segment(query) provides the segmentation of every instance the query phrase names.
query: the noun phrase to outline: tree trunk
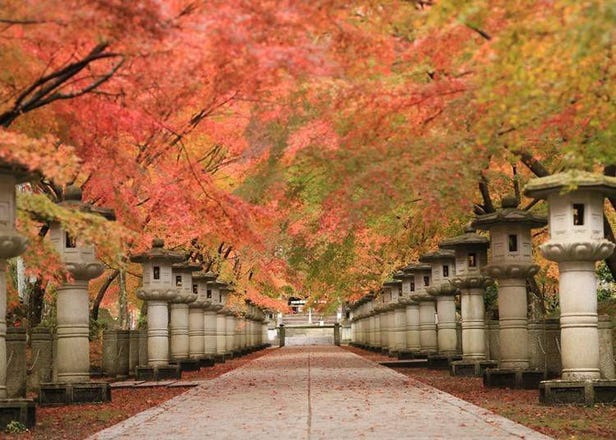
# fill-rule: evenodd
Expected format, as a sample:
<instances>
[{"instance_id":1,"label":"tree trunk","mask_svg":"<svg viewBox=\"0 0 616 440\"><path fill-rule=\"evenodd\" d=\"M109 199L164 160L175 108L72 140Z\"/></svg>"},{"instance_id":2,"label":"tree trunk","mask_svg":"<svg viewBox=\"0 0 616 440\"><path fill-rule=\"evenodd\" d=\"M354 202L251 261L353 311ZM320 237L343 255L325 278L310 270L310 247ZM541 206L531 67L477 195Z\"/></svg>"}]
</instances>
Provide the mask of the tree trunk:
<instances>
[{"instance_id":1,"label":"tree trunk","mask_svg":"<svg viewBox=\"0 0 616 440\"><path fill-rule=\"evenodd\" d=\"M119 307L119 323L121 329L128 329L128 307L127 300L126 283L126 279L125 272L120 269L118 283L119 281L119 293L118 297Z\"/></svg>"},{"instance_id":2,"label":"tree trunk","mask_svg":"<svg viewBox=\"0 0 616 440\"><path fill-rule=\"evenodd\" d=\"M99 290L96 297L93 302L92 309L90 314L91 320L97 321L98 317L100 305L103 299L106 292L111 284L118 276L120 271L115 269L108 277L103 284Z\"/></svg>"}]
</instances>

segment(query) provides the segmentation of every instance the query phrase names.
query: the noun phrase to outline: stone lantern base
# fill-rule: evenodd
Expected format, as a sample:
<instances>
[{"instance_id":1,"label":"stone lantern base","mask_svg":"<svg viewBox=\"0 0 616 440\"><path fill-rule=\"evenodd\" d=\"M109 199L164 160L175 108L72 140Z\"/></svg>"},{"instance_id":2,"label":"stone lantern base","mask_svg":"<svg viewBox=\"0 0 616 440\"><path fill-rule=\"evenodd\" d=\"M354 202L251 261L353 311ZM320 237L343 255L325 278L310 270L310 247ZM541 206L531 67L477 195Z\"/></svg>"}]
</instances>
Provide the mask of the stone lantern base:
<instances>
[{"instance_id":1,"label":"stone lantern base","mask_svg":"<svg viewBox=\"0 0 616 440\"><path fill-rule=\"evenodd\" d=\"M153 381L167 380L174 379L181 379L181 371L179 365L174 365L145 366L136 366L136 380Z\"/></svg>"},{"instance_id":2,"label":"stone lantern base","mask_svg":"<svg viewBox=\"0 0 616 440\"><path fill-rule=\"evenodd\" d=\"M565 404L590 405L601 404L616 405L616 380L610 380L596 379L583 381L558 380L542 381L539 385L539 399L542 404L554 405Z\"/></svg>"},{"instance_id":3,"label":"stone lantern base","mask_svg":"<svg viewBox=\"0 0 616 440\"><path fill-rule=\"evenodd\" d=\"M539 370L532 370L528 369L524 370L508 369L493 369L489 368L484 371L483 378L483 386L490 388L530 389L538 389L540 382L546 379L546 372Z\"/></svg>"},{"instance_id":4,"label":"stone lantern base","mask_svg":"<svg viewBox=\"0 0 616 440\"><path fill-rule=\"evenodd\" d=\"M215 363L214 357L210 356L206 356L199 359L200 365L202 367L212 367L216 364Z\"/></svg>"},{"instance_id":5,"label":"stone lantern base","mask_svg":"<svg viewBox=\"0 0 616 440\"><path fill-rule=\"evenodd\" d=\"M449 370L451 362L462 361L462 356L458 354L437 354L435 355L429 355L427 358L427 365L429 369L444 370Z\"/></svg>"},{"instance_id":6,"label":"stone lantern base","mask_svg":"<svg viewBox=\"0 0 616 440\"><path fill-rule=\"evenodd\" d=\"M5 428L11 422L16 420L28 428L34 427L36 422L35 409L35 404L33 400L20 398L16 398L14 399L0 399L0 432L4 432Z\"/></svg>"},{"instance_id":7,"label":"stone lantern base","mask_svg":"<svg viewBox=\"0 0 616 440\"><path fill-rule=\"evenodd\" d=\"M404 350L400 350L398 353L398 360L411 360L420 357L419 355L419 351L417 350L410 350L406 349Z\"/></svg>"},{"instance_id":8,"label":"stone lantern base","mask_svg":"<svg viewBox=\"0 0 616 440\"><path fill-rule=\"evenodd\" d=\"M461 360L459 361L455 361L450 363L450 373L452 376L475 377L482 377L485 370L489 368L497 368L497 362L490 360Z\"/></svg>"},{"instance_id":9,"label":"stone lantern base","mask_svg":"<svg viewBox=\"0 0 616 440\"><path fill-rule=\"evenodd\" d=\"M87 403L99 403L111 401L111 389L109 383L105 382L86 382L82 383L45 383L41 384L39 395L39 404L43 406L50 405L65 405Z\"/></svg>"},{"instance_id":10,"label":"stone lantern base","mask_svg":"<svg viewBox=\"0 0 616 440\"><path fill-rule=\"evenodd\" d=\"M170 361L170 366L178 365L181 372L186 371L197 371L201 368L200 359L187 358L185 359L174 360Z\"/></svg>"}]
</instances>

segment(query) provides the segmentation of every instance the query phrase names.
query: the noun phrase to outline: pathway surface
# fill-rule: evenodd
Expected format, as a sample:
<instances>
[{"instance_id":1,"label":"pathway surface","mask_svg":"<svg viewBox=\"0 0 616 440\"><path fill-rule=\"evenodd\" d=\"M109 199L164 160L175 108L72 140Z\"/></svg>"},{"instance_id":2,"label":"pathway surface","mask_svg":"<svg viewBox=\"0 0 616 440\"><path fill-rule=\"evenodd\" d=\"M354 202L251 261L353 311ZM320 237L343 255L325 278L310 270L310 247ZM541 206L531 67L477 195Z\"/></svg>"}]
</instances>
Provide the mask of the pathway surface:
<instances>
[{"instance_id":1,"label":"pathway surface","mask_svg":"<svg viewBox=\"0 0 616 440\"><path fill-rule=\"evenodd\" d=\"M278 349L239 368L207 382L157 407L150 409L96 434L90 439L211 439L377 439L381 440L398 439L549 439L544 435L447 394L335 346L304 346Z\"/></svg>"}]
</instances>

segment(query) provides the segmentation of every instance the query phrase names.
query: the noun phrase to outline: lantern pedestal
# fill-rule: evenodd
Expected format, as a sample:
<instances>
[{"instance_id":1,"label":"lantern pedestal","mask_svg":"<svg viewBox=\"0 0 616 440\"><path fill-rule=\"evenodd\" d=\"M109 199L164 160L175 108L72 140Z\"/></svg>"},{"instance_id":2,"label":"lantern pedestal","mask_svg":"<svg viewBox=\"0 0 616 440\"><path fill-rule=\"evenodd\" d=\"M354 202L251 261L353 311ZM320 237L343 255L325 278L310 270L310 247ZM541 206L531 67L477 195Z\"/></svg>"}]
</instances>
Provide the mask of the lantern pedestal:
<instances>
[{"instance_id":1,"label":"lantern pedestal","mask_svg":"<svg viewBox=\"0 0 616 440\"><path fill-rule=\"evenodd\" d=\"M79 404L84 403L101 403L111 401L111 389L109 383L105 382L85 382L81 383L42 383L39 394L39 404L43 406Z\"/></svg>"},{"instance_id":2,"label":"lantern pedestal","mask_svg":"<svg viewBox=\"0 0 616 440\"><path fill-rule=\"evenodd\" d=\"M616 404L616 380L607 380L597 379L595 380L556 380L544 381L539 384L539 399L541 403L554 405L563 404L593 405L596 404Z\"/></svg>"},{"instance_id":3,"label":"lantern pedestal","mask_svg":"<svg viewBox=\"0 0 616 440\"><path fill-rule=\"evenodd\" d=\"M484 371L483 378L483 383L484 387L497 388L524 389L538 389L541 381L545 380L545 372L538 370L531 370L527 369L523 370L517 369L489 368Z\"/></svg>"},{"instance_id":4,"label":"lantern pedestal","mask_svg":"<svg viewBox=\"0 0 616 440\"><path fill-rule=\"evenodd\" d=\"M463 356L457 354L453 355L446 355L438 354L436 355L429 355L427 358L427 366L429 369L444 370L450 370L450 365L452 362L461 361Z\"/></svg>"},{"instance_id":5,"label":"lantern pedestal","mask_svg":"<svg viewBox=\"0 0 616 440\"><path fill-rule=\"evenodd\" d=\"M10 423L15 421L19 422L28 428L33 428L36 422L35 407L34 401L30 399L0 399L0 426L3 430Z\"/></svg>"}]
</instances>

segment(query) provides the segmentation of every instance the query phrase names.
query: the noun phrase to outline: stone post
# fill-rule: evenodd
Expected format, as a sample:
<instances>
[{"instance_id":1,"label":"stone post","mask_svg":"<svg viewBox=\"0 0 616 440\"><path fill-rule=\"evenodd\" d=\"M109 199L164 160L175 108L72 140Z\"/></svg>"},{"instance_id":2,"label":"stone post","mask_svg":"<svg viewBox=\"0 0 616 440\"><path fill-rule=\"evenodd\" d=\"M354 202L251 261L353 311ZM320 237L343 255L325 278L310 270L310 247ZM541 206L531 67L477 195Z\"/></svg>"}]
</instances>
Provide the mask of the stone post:
<instances>
[{"instance_id":1,"label":"stone post","mask_svg":"<svg viewBox=\"0 0 616 440\"><path fill-rule=\"evenodd\" d=\"M558 262L560 287L562 380L561 382L542 382L540 389L540 399L548 404L565 400L569 403L601 403L609 399L616 400L616 381L600 381L600 363L597 307L595 263L613 254L615 245L604 238L603 213L604 196L616 196L616 178L579 171L568 172L531 180L523 190L527 196L547 200L549 207L549 240L539 248L546 258ZM567 389L566 397L561 391Z\"/></svg>"},{"instance_id":2,"label":"stone post","mask_svg":"<svg viewBox=\"0 0 616 440\"><path fill-rule=\"evenodd\" d=\"M200 369L200 364L199 360L189 357L189 304L193 303L197 300L198 294L193 291L192 273L201 269L200 265L187 262L177 263L172 265L172 275L175 286L178 291L178 295L174 299L170 301L170 318L169 327L170 357L173 362L179 365L181 371L194 371Z\"/></svg>"},{"instance_id":3,"label":"stone post","mask_svg":"<svg viewBox=\"0 0 616 440\"><path fill-rule=\"evenodd\" d=\"M117 346L118 350L117 354L118 364L118 377L124 379L128 377L130 368L129 367L130 347L129 330L118 330L118 344Z\"/></svg>"},{"instance_id":4,"label":"stone post","mask_svg":"<svg viewBox=\"0 0 616 440\"><path fill-rule=\"evenodd\" d=\"M26 373L27 369L26 364L26 329L12 327L7 329L6 343L8 359L7 366L7 393L9 398L24 398L26 395Z\"/></svg>"},{"instance_id":5,"label":"stone post","mask_svg":"<svg viewBox=\"0 0 616 440\"><path fill-rule=\"evenodd\" d=\"M438 245L444 249L452 249L455 253L455 275L451 281L453 285L459 288L461 293L462 352L463 359L451 363L451 375L470 376L482 376L485 369L496 366L496 362L487 360L486 347L485 311L484 301L485 288L492 283L491 279L482 275L480 270L487 264L487 249L489 245L489 240L475 231L471 226L467 226L462 235L444 240Z\"/></svg>"},{"instance_id":6,"label":"stone post","mask_svg":"<svg viewBox=\"0 0 616 440\"><path fill-rule=\"evenodd\" d=\"M134 377L136 367L139 365L139 347L140 349L139 340L139 330L130 330L129 333L129 375Z\"/></svg>"},{"instance_id":7,"label":"stone post","mask_svg":"<svg viewBox=\"0 0 616 440\"><path fill-rule=\"evenodd\" d=\"M115 378L118 373L118 330L115 329L103 330L103 341L102 366L104 375L111 378Z\"/></svg>"},{"instance_id":8,"label":"stone post","mask_svg":"<svg viewBox=\"0 0 616 440\"><path fill-rule=\"evenodd\" d=\"M172 276L172 264L187 260L185 254L164 249L164 241L160 239L154 239L151 250L131 257L131 261L141 263L143 267L143 285L137 292L137 297L147 302L147 343L148 363L146 367L141 366L137 368L137 379L144 380L158 380L170 378L179 378L181 374L178 366L170 366L169 361L169 320L168 303L176 298L179 294Z\"/></svg>"},{"instance_id":9,"label":"stone post","mask_svg":"<svg viewBox=\"0 0 616 440\"><path fill-rule=\"evenodd\" d=\"M29 377L29 388L35 392L40 389L40 383L51 382L53 356L52 349L52 337L50 329L41 327L32 329L31 340L32 360L31 373Z\"/></svg>"},{"instance_id":10,"label":"stone post","mask_svg":"<svg viewBox=\"0 0 616 440\"><path fill-rule=\"evenodd\" d=\"M455 296L459 290L450 282L455 274L455 255L453 251L439 250L421 256L419 261L431 265L431 275L432 281L431 286L426 288L427 293L433 296L436 300L437 320L437 336L438 354L428 357L428 367L435 368L448 369L450 362L461 359L458 355Z\"/></svg>"},{"instance_id":11,"label":"stone post","mask_svg":"<svg viewBox=\"0 0 616 440\"><path fill-rule=\"evenodd\" d=\"M531 237L531 229L545 226L548 220L517 208L518 201L514 196L503 197L501 210L480 216L472 223L476 227L490 232L490 253L489 264L482 268L482 273L498 281L499 337L499 362L498 369L489 369L484 376L484 385L491 387L499 387L537 389L540 381L544 378L544 372L530 368L528 339L527 296L526 281L538 271L539 266L533 263Z\"/></svg>"}]
</instances>

